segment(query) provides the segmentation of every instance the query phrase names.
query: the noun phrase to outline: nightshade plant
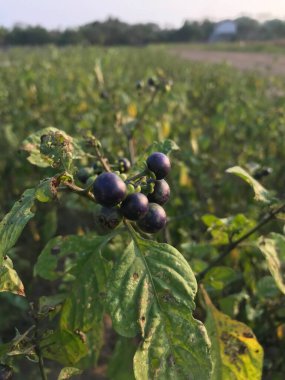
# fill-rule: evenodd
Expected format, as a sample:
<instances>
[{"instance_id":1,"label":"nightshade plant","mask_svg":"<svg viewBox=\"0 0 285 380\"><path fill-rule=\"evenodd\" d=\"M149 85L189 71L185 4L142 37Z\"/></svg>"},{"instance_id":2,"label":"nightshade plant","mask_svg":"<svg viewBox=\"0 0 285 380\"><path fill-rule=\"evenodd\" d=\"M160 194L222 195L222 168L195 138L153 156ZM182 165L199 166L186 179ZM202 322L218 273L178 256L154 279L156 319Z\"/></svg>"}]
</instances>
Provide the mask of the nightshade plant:
<instances>
[{"instance_id":1,"label":"nightshade plant","mask_svg":"<svg viewBox=\"0 0 285 380\"><path fill-rule=\"evenodd\" d=\"M125 157L113 163L103 154L102 145L92 133L80 138L71 137L61 130L49 127L32 134L22 143L22 149L27 152L29 162L43 168L50 167L51 176L44 179L33 188L26 190L0 224L0 275L0 290L25 296L24 286L13 266L9 253L16 243L24 228L35 215L35 208L38 204L68 200L76 203L79 199L94 215L94 229L88 233L56 237L48 242L38 257L33 274L50 282L57 281L60 285L57 295L41 297L38 302L30 304L30 313L33 323L25 332L17 332L13 339L0 345L1 376L11 377L11 368L19 355L37 362L42 380L48 379L44 359L55 361L64 366L57 379L66 379L96 365L103 344L104 316L109 315L113 327L120 337L110 364L110 379L192 379L197 380L260 379L262 374L263 350L249 327L227 316L215 307L205 287L220 278L220 282L232 272L218 266L236 248L284 210L284 205L245 171L237 166L227 171L240 177L252 187L256 198L268 212L255 226L245 230L247 220L239 215L231 218L221 219L205 214L203 220L214 239L227 239L221 251L196 276L200 283L199 299L195 298L198 290L197 281L187 259L171 244L157 242L155 236L148 235L167 228L167 217L163 207L171 197L166 175L171 176L170 154L178 148L172 140L153 143L142 156L135 157L132 132L127 135L132 165ZM277 287L285 294L285 289L279 257L284 251L285 237L276 233L258 239L256 246L262 252ZM116 374L114 369L120 362L120 371L125 371L125 354L133 356L133 372ZM205 325L193 316L197 302L207 314ZM156 80L147 83L156 89ZM79 162L84 162L84 167L78 168Z\"/></svg>"}]
</instances>

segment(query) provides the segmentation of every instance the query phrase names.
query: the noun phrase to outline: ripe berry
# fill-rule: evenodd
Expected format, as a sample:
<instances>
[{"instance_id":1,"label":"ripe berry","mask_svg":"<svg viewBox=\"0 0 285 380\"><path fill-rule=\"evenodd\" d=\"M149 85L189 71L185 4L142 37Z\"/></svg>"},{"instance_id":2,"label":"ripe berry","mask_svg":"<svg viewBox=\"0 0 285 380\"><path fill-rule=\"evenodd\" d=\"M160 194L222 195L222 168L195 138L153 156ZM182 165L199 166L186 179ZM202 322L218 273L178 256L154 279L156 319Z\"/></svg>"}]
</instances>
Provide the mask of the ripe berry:
<instances>
[{"instance_id":1,"label":"ripe berry","mask_svg":"<svg viewBox=\"0 0 285 380\"><path fill-rule=\"evenodd\" d=\"M128 195L124 201L122 202L121 209L122 214L128 219L133 220L138 220L142 218L147 212L148 211L149 203L147 198L144 194L140 193L135 193Z\"/></svg>"},{"instance_id":2,"label":"ripe berry","mask_svg":"<svg viewBox=\"0 0 285 380\"><path fill-rule=\"evenodd\" d=\"M86 167L82 168L80 168L77 173L77 177L80 182L84 184L86 183L88 179L93 173L93 172L92 168Z\"/></svg>"},{"instance_id":3,"label":"ripe berry","mask_svg":"<svg viewBox=\"0 0 285 380\"><path fill-rule=\"evenodd\" d=\"M167 220L167 217L165 212L163 208L159 205L155 203L150 203L149 205L149 209L147 213L143 218L138 221L138 225L141 230L148 233L155 233L162 229L165 225Z\"/></svg>"},{"instance_id":4,"label":"ripe berry","mask_svg":"<svg viewBox=\"0 0 285 380\"><path fill-rule=\"evenodd\" d=\"M167 182L163 179L161 180L156 180L154 184L154 188L153 192L148 195L148 198L150 202L152 202L156 203L160 205L164 205L169 199L170 195L170 188Z\"/></svg>"},{"instance_id":5,"label":"ripe berry","mask_svg":"<svg viewBox=\"0 0 285 380\"><path fill-rule=\"evenodd\" d=\"M120 203L126 196L127 188L123 180L115 174L107 172L109 173L103 173L98 176L94 182L93 187L93 192L97 202L102 205L107 207L111 207L116 205Z\"/></svg>"},{"instance_id":6,"label":"ripe berry","mask_svg":"<svg viewBox=\"0 0 285 380\"><path fill-rule=\"evenodd\" d=\"M121 158L118 160L119 166L119 170L121 173L125 173L129 171L131 167L131 165L130 161L126 158Z\"/></svg>"},{"instance_id":7,"label":"ripe berry","mask_svg":"<svg viewBox=\"0 0 285 380\"><path fill-rule=\"evenodd\" d=\"M156 87L157 84L155 79L152 77L150 77L147 82L148 84L148 86L152 87Z\"/></svg>"},{"instance_id":8,"label":"ripe berry","mask_svg":"<svg viewBox=\"0 0 285 380\"><path fill-rule=\"evenodd\" d=\"M171 168L171 166L169 158L164 154L160 152L154 152L148 157L147 161L147 165L148 169L152 171L156 176L156 179L163 179L169 172Z\"/></svg>"},{"instance_id":9,"label":"ripe berry","mask_svg":"<svg viewBox=\"0 0 285 380\"><path fill-rule=\"evenodd\" d=\"M122 219L122 217L119 211L119 208L115 207L111 207L99 206L99 207L95 213L95 225L96 231L100 234L104 234L108 233L114 229L121 223Z\"/></svg>"}]
</instances>

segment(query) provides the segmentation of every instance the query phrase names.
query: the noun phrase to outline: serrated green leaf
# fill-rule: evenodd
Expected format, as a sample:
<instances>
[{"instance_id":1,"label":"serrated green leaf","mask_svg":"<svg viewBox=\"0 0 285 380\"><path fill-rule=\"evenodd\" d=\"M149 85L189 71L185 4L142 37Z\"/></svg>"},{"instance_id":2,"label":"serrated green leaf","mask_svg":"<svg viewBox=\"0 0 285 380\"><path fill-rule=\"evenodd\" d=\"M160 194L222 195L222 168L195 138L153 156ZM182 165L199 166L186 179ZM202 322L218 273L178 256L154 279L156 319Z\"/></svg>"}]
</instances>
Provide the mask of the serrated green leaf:
<instances>
[{"instance_id":1,"label":"serrated green leaf","mask_svg":"<svg viewBox=\"0 0 285 380\"><path fill-rule=\"evenodd\" d=\"M258 297L262 299L278 297L281 293L280 294L280 290L277 286L275 281L273 277L268 275L269 276L265 276L258 281L256 285L256 292Z\"/></svg>"},{"instance_id":2,"label":"serrated green leaf","mask_svg":"<svg viewBox=\"0 0 285 380\"><path fill-rule=\"evenodd\" d=\"M198 378L202 380L210 378L211 366L209 344L204 326L193 318L192 313L195 307L194 300L197 289L196 281L190 266L181 254L174 248L169 245L143 239L132 230L133 240L113 270L110 279L107 301L114 328L123 336L132 337L140 333L143 339L134 359L134 369L136 379L181 379Z\"/></svg>"},{"instance_id":3,"label":"serrated green leaf","mask_svg":"<svg viewBox=\"0 0 285 380\"><path fill-rule=\"evenodd\" d=\"M43 356L48 359L56 361L65 366L71 366L77 363L82 358L87 355L88 351L87 345L82 340L80 336L74 332L66 330L58 330L48 334L44 337L42 339L40 343Z\"/></svg>"},{"instance_id":4,"label":"serrated green leaf","mask_svg":"<svg viewBox=\"0 0 285 380\"><path fill-rule=\"evenodd\" d=\"M238 166L236 166L226 170L227 173L233 174L240 177L241 178L251 186L254 192L255 196L254 195L255 200L265 203L270 203L274 199L273 198L268 190L267 190L256 180L247 172L242 168Z\"/></svg>"},{"instance_id":5,"label":"serrated green leaf","mask_svg":"<svg viewBox=\"0 0 285 380\"><path fill-rule=\"evenodd\" d=\"M60 318L60 328L74 331L78 331L86 337L89 348L90 358L94 361L87 366L95 365L103 342L103 326L104 300L106 288L107 276L109 272L110 265L101 255L101 247L109 241L111 236L106 236L94 238L88 248L85 247L85 252L81 253L76 265L71 271L75 278L72 284L72 287L62 307ZM85 242L82 240L82 248L84 249Z\"/></svg>"},{"instance_id":6,"label":"serrated green leaf","mask_svg":"<svg viewBox=\"0 0 285 380\"><path fill-rule=\"evenodd\" d=\"M232 319L226 315L217 310L211 301L207 293L203 290L203 296L206 306L207 314L206 325L212 344L212 356L214 364L214 371L211 380L245 380L252 379L259 380L262 376L263 354L263 350L252 331L249 327L242 323Z\"/></svg>"},{"instance_id":7,"label":"serrated green leaf","mask_svg":"<svg viewBox=\"0 0 285 380\"><path fill-rule=\"evenodd\" d=\"M25 296L24 286L17 273L13 268L13 264L11 259L7 257L6 258L0 267L0 292L8 292L16 294L21 296Z\"/></svg>"},{"instance_id":8,"label":"serrated green leaf","mask_svg":"<svg viewBox=\"0 0 285 380\"><path fill-rule=\"evenodd\" d=\"M0 224L0 265L2 262L4 257L8 252L16 243L24 228L28 222L34 215L34 213L30 211L34 204L35 196L35 189L27 189L23 194L20 200L16 202L9 213L3 219Z\"/></svg>"},{"instance_id":9,"label":"serrated green leaf","mask_svg":"<svg viewBox=\"0 0 285 380\"><path fill-rule=\"evenodd\" d=\"M58 380L65 380L69 379L74 376L76 375L80 375L82 372L83 371L77 368L71 367L64 367L60 372L59 377L58 375Z\"/></svg>"},{"instance_id":10,"label":"serrated green leaf","mask_svg":"<svg viewBox=\"0 0 285 380\"><path fill-rule=\"evenodd\" d=\"M285 261L285 237L279 234L275 233L271 233L268 238L260 237L257 243L258 247L263 254L266 260L268 268L270 272L276 283L276 284L283 294L285 294L285 280L283 275L282 264L284 265Z\"/></svg>"}]
</instances>

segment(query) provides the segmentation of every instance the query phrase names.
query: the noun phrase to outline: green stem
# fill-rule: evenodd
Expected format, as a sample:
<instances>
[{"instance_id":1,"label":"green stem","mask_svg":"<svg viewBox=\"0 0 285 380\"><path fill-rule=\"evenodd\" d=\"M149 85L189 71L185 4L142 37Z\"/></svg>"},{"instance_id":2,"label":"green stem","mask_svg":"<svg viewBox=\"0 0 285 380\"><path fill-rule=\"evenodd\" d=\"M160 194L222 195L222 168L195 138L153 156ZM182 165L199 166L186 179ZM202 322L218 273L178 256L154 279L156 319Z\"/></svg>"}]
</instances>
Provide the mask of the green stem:
<instances>
[{"instance_id":1,"label":"green stem","mask_svg":"<svg viewBox=\"0 0 285 380\"><path fill-rule=\"evenodd\" d=\"M273 210L266 215L258 224L243 235L238 239L237 240L232 242L227 246L223 249L222 253L214 260L209 264L207 268L206 268L196 276L197 280L199 280L203 279L205 275L209 272L209 270L221 263L231 252L234 248L235 248L241 243L247 239L256 232L258 231L265 225L270 221L279 213L285 210L285 204L284 204L277 208L278 209Z\"/></svg>"}]
</instances>

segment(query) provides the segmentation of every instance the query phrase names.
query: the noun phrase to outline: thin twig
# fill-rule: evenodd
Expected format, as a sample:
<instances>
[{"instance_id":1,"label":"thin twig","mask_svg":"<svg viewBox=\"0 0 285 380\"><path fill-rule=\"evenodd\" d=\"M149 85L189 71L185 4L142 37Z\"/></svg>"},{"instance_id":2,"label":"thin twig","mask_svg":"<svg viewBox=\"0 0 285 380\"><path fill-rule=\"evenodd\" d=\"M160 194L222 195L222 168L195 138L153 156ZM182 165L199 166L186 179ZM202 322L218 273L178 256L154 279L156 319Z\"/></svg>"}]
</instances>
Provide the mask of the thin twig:
<instances>
[{"instance_id":1,"label":"thin twig","mask_svg":"<svg viewBox=\"0 0 285 380\"><path fill-rule=\"evenodd\" d=\"M89 187L85 189L83 189L79 187L73 183L69 182L63 182L64 187L57 187L58 191L63 192L67 191L69 192L73 192L88 199L93 201L94 202L96 201L94 195L89 191Z\"/></svg>"},{"instance_id":2,"label":"thin twig","mask_svg":"<svg viewBox=\"0 0 285 380\"><path fill-rule=\"evenodd\" d=\"M111 170L106 160L102 155L97 145L98 144L95 144L95 148L96 154L103 167L106 172L111 172Z\"/></svg>"},{"instance_id":3,"label":"thin twig","mask_svg":"<svg viewBox=\"0 0 285 380\"><path fill-rule=\"evenodd\" d=\"M143 125L142 124L149 109L153 103L158 93L158 92L157 88L153 93L150 99L145 105L141 112L136 121L135 128L141 125ZM135 157L136 153L135 152L135 148L134 131L131 131L127 136L128 143L128 147L131 164L133 165L135 161Z\"/></svg>"},{"instance_id":4,"label":"thin twig","mask_svg":"<svg viewBox=\"0 0 285 380\"><path fill-rule=\"evenodd\" d=\"M244 241L256 232L270 221L279 213L285 210L285 204L284 204L277 208L278 209L273 210L266 215L258 224L243 235L238 239L237 240L232 242L224 248L221 254L214 260L202 271L196 276L197 280L201 280L207 274L210 269L216 266L221 262L223 261L223 259L229 255L233 249L237 247L240 243Z\"/></svg>"},{"instance_id":5,"label":"thin twig","mask_svg":"<svg viewBox=\"0 0 285 380\"><path fill-rule=\"evenodd\" d=\"M31 314L35 324L35 333L34 337L35 345L35 350L38 357L38 361L39 369L41 375L41 379L44 380L48 380L47 376L45 372L44 363L41 349L40 344L39 323L39 319L33 304L32 303L30 304Z\"/></svg>"}]
</instances>

